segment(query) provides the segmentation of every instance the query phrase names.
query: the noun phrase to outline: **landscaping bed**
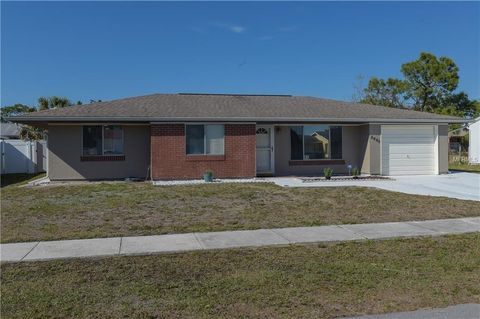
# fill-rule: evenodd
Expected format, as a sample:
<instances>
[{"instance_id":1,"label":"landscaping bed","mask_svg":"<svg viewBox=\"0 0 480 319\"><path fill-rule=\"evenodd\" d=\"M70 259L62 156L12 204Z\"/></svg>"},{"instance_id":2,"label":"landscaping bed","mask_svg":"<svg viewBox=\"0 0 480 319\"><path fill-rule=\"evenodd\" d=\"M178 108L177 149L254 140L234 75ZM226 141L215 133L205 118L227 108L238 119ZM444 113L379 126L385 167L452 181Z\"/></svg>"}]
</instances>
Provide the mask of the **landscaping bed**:
<instances>
[{"instance_id":1,"label":"landscaping bed","mask_svg":"<svg viewBox=\"0 0 480 319\"><path fill-rule=\"evenodd\" d=\"M331 318L376 313L403 311L468 303L480 303L480 233L430 238L352 242L340 244L297 246L240 250L214 251L177 254L50 261L2 265L1 280L1 302L2 316L7 318L226 318Z\"/></svg>"},{"instance_id":2,"label":"landscaping bed","mask_svg":"<svg viewBox=\"0 0 480 319\"><path fill-rule=\"evenodd\" d=\"M157 187L149 183L112 182L108 183L86 183L74 185L45 186L28 188L13 185L2 188L1 213L1 242L6 242L143 235L268 228L417 220L480 216L480 206L478 202L439 197L419 196L361 187L315 188L285 188L269 183L225 183L182 186Z\"/></svg>"},{"instance_id":3,"label":"landscaping bed","mask_svg":"<svg viewBox=\"0 0 480 319\"><path fill-rule=\"evenodd\" d=\"M350 176L333 176L329 179L328 179L324 177L303 177L301 178L302 182L317 182L321 181L325 182L346 181L366 181L393 180L393 179L388 177L375 175L368 175L364 176L356 176L358 177Z\"/></svg>"}]
</instances>

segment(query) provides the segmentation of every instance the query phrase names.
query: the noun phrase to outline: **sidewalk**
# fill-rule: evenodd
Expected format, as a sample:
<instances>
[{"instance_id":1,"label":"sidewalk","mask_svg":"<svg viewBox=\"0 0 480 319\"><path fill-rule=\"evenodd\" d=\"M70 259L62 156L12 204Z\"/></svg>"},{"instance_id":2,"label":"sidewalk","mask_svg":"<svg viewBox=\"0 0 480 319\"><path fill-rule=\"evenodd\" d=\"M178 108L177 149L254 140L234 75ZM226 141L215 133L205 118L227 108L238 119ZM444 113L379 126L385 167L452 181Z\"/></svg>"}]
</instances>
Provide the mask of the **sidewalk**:
<instances>
[{"instance_id":1,"label":"sidewalk","mask_svg":"<svg viewBox=\"0 0 480 319\"><path fill-rule=\"evenodd\" d=\"M122 255L139 255L143 254L180 252L200 250L223 249L312 243L394 238L403 237L430 236L475 232L480 232L480 217L467 218L404 222L323 226L231 231L177 234L150 236L103 238L71 240L31 242L6 244L0 244L0 261L5 262L15 262L41 260Z\"/></svg>"},{"instance_id":2,"label":"sidewalk","mask_svg":"<svg viewBox=\"0 0 480 319\"><path fill-rule=\"evenodd\" d=\"M428 309L424 309L413 311L374 315L369 315L357 317L347 318L343 319L478 319L480 316L480 304L462 304L460 305L451 306L444 308Z\"/></svg>"}]
</instances>

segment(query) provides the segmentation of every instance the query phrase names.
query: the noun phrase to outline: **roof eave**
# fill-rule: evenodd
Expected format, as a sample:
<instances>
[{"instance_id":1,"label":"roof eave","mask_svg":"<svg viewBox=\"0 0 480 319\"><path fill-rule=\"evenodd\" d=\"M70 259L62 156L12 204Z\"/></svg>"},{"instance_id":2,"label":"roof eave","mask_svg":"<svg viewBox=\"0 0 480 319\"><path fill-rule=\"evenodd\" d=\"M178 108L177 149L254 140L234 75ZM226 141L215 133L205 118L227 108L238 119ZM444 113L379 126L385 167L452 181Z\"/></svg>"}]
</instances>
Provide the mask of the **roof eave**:
<instances>
[{"instance_id":1,"label":"roof eave","mask_svg":"<svg viewBox=\"0 0 480 319\"><path fill-rule=\"evenodd\" d=\"M469 123L473 121L472 119L454 118L432 118L420 119L422 118L406 119L378 118L295 118L279 117L267 118L257 117L253 118L247 117L162 117L90 117L74 116L76 117L42 116L31 117L25 116L8 117L7 120L14 122L27 124L31 123L50 122L199 122L203 121L220 122L296 122L300 123L317 122L334 122L357 123L361 122L368 123L457 123Z\"/></svg>"}]
</instances>

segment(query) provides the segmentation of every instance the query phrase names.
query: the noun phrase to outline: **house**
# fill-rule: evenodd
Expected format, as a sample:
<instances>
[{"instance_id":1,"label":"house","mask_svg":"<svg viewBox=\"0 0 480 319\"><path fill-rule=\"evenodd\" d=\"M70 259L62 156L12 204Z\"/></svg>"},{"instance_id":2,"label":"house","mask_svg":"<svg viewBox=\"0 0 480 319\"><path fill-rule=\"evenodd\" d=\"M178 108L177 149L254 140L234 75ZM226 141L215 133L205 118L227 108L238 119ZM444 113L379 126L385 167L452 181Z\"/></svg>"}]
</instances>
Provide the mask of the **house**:
<instances>
[{"instance_id":1,"label":"house","mask_svg":"<svg viewBox=\"0 0 480 319\"><path fill-rule=\"evenodd\" d=\"M41 111L15 117L10 120L48 129L49 156L48 163L50 180L115 179L130 177L150 178L158 180L199 178L205 170L212 169L216 177L233 178L263 176L308 175L320 175L325 167L332 167L337 174L348 173L348 165L360 168L362 173L377 175L439 174L448 172L448 124L466 122L459 118L428 113L310 97L279 95L185 94L157 94Z\"/></svg>"},{"instance_id":2,"label":"house","mask_svg":"<svg viewBox=\"0 0 480 319\"><path fill-rule=\"evenodd\" d=\"M460 154L467 151L468 149L468 140L467 138L469 134L469 131L467 127L462 127L455 129L451 130L448 132L449 144L449 151L452 153L456 154Z\"/></svg>"},{"instance_id":3,"label":"house","mask_svg":"<svg viewBox=\"0 0 480 319\"><path fill-rule=\"evenodd\" d=\"M469 127L469 163L474 164L480 164L480 117L478 117Z\"/></svg>"},{"instance_id":4,"label":"house","mask_svg":"<svg viewBox=\"0 0 480 319\"><path fill-rule=\"evenodd\" d=\"M15 123L5 122L0 122L0 139L4 140L5 139L20 139L20 133L21 129L19 125Z\"/></svg>"}]
</instances>

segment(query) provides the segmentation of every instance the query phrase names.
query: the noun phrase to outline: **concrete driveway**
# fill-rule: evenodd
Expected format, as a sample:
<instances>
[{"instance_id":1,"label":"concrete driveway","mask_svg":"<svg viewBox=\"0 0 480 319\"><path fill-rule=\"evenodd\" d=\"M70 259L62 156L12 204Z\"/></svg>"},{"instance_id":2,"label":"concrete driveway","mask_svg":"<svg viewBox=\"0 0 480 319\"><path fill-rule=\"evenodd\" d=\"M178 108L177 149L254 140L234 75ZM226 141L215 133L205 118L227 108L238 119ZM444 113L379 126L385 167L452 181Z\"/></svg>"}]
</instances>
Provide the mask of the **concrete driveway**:
<instances>
[{"instance_id":1,"label":"concrete driveway","mask_svg":"<svg viewBox=\"0 0 480 319\"><path fill-rule=\"evenodd\" d=\"M304 182L299 178L292 177L278 178L272 178L272 181L279 185L289 187L325 187L356 186L373 187L391 191L413 194L435 196L441 196L459 199L472 200L480 201L480 174L459 172L441 175L409 176L393 176L391 180L361 181L332 181Z\"/></svg>"}]
</instances>

